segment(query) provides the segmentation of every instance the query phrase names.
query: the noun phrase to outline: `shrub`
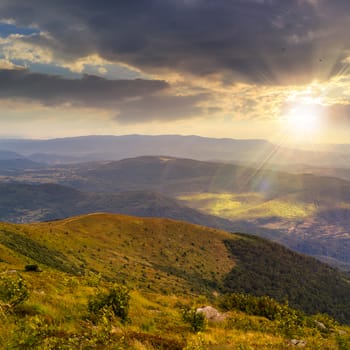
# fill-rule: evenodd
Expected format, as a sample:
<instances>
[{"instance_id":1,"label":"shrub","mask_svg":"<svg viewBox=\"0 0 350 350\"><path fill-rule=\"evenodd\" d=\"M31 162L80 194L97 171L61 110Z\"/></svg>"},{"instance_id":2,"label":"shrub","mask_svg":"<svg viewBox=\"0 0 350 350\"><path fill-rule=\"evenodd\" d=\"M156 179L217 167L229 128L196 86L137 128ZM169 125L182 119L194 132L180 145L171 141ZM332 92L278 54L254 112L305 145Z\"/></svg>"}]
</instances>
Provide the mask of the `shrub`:
<instances>
[{"instance_id":1,"label":"shrub","mask_svg":"<svg viewBox=\"0 0 350 350\"><path fill-rule=\"evenodd\" d=\"M38 265L34 264L30 264L25 266L25 271L28 272L39 272L40 270Z\"/></svg>"},{"instance_id":2,"label":"shrub","mask_svg":"<svg viewBox=\"0 0 350 350\"><path fill-rule=\"evenodd\" d=\"M267 296L257 297L247 294L234 293L225 296L221 301L221 306L227 310L231 310L235 309L246 313L250 315L261 316L276 322L276 324L283 334L290 336L298 334L305 324L306 320L305 315L301 312L289 307L288 303L282 304Z\"/></svg>"},{"instance_id":3,"label":"shrub","mask_svg":"<svg viewBox=\"0 0 350 350\"><path fill-rule=\"evenodd\" d=\"M257 297L248 294L238 293L231 294L225 295L221 301L221 305L224 309L229 310L235 309L246 313L252 315L265 317L270 320L274 320L279 318L283 315L285 315L290 313L294 314L298 314L298 316L302 317L302 313L289 307L288 304L281 304L272 298L267 296Z\"/></svg>"},{"instance_id":4,"label":"shrub","mask_svg":"<svg viewBox=\"0 0 350 350\"><path fill-rule=\"evenodd\" d=\"M42 344L45 339L49 337L51 331L53 326L44 316L36 315L35 316L26 318L18 321L17 326L13 331L12 336L10 341L9 339L9 345L8 349L36 349Z\"/></svg>"},{"instance_id":5,"label":"shrub","mask_svg":"<svg viewBox=\"0 0 350 350\"><path fill-rule=\"evenodd\" d=\"M0 301L2 305L8 308L13 308L21 304L28 299L29 295L27 288L23 279L20 275L16 275L15 277L3 276L0 277Z\"/></svg>"},{"instance_id":6,"label":"shrub","mask_svg":"<svg viewBox=\"0 0 350 350\"><path fill-rule=\"evenodd\" d=\"M190 325L192 331L196 333L199 332L204 331L206 327L207 321L204 314L202 313L198 313L196 307L191 307L193 308L186 308L182 309L182 317L183 321Z\"/></svg>"},{"instance_id":7,"label":"shrub","mask_svg":"<svg viewBox=\"0 0 350 350\"><path fill-rule=\"evenodd\" d=\"M106 292L101 292L91 299L88 304L88 309L90 313L94 316L98 316L105 308L110 308L115 316L120 318L122 322L128 321L129 303L130 299L129 290L127 287L119 284L115 284Z\"/></svg>"}]
</instances>

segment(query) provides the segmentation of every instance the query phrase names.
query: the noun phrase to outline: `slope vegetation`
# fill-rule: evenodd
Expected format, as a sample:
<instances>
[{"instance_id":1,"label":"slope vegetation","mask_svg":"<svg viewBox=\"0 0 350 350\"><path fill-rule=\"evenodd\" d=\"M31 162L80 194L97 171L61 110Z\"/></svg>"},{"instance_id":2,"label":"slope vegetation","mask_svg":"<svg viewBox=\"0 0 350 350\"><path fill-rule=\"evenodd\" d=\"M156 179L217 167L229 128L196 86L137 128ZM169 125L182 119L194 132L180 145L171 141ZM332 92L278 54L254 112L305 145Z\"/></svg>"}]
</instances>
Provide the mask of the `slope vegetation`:
<instances>
[{"instance_id":1,"label":"slope vegetation","mask_svg":"<svg viewBox=\"0 0 350 350\"><path fill-rule=\"evenodd\" d=\"M1 265L20 268L25 264L37 263L44 269L48 268L80 275L86 274L90 271L101 274L108 280L123 282L142 290L184 294L199 293L210 295L214 292L220 293L238 291L245 291L258 295L269 295L283 302L287 299L291 305L308 313L327 312L342 321L350 322L350 304L348 296L350 292L350 281L346 276L312 258L300 255L278 245L264 240L237 234L231 234L218 230L167 219L142 218L107 214L92 214L54 222L20 225L0 224L0 246L3 253Z\"/></svg>"}]
</instances>

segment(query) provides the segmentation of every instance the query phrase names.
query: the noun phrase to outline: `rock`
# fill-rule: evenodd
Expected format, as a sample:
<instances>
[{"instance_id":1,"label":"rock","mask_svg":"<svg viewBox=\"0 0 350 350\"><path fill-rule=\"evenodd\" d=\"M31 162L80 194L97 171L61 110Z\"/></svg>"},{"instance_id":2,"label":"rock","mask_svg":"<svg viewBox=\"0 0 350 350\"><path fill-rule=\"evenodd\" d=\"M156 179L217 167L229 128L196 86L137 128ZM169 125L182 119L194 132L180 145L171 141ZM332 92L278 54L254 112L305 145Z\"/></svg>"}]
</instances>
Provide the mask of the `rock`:
<instances>
[{"instance_id":1,"label":"rock","mask_svg":"<svg viewBox=\"0 0 350 350\"><path fill-rule=\"evenodd\" d=\"M208 321L219 322L225 320L226 316L225 315L221 313L213 307L211 306L203 306L205 307L197 308L196 312L199 313L203 313L206 318Z\"/></svg>"},{"instance_id":2,"label":"rock","mask_svg":"<svg viewBox=\"0 0 350 350\"><path fill-rule=\"evenodd\" d=\"M45 295L46 294L45 291L41 290L34 290L33 294L34 293L40 295Z\"/></svg>"},{"instance_id":3,"label":"rock","mask_svg":"<svg viewBox=\"0 0 350 350\"><path fill-rule=\"evenodd\" d=\"M111 334L117 334L121 332L122 331L118 328L114 326L112 326L111 330Z\"/></svg>"},{"instance_id":4,"label":"rock","mask_svg":"<svg viewBox=\"0 0 350 350\"><path fill-rule=\"evenodd\" d=\"M306 344L307 344L305 340L292 339L291 338L290 343L295 346L302 347L306 346Z\"/></svg>"},{"instance_id":5,"label":"rock","mask_svg":"<svg viewBox=\"0 0 350 350\"><path fill-rule=\"evenodd\" d=\"M314 320L315 324L319 329L326 330L327 328L323 323L316 320L315 321Z\"/></svg>"}]
</instances>

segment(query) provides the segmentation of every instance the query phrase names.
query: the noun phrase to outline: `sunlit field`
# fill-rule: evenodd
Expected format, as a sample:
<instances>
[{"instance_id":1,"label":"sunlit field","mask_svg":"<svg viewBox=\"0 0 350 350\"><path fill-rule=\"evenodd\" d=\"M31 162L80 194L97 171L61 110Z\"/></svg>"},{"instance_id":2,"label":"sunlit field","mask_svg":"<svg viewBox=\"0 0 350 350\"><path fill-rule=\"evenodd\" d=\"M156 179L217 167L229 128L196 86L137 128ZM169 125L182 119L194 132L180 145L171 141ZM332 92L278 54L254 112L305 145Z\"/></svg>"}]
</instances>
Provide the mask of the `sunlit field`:
<instances>
[{"instance_id":1,"label":"sunlit field","mask_svg":"<svg viewBox=\"0 0 350 350\"><path fill-rule=\"evenodd\" d=\"M229 193L193 193L179 196L176 198L190 206L198 209L204 212L230 219L254 219L268 217L274 217L286 219L299 218L304 218L312 215L317 211L313 204L304 204L285 200L277 199L265 200L262 194L256 193L233 194Z\"/></svg>"}]
</instances>

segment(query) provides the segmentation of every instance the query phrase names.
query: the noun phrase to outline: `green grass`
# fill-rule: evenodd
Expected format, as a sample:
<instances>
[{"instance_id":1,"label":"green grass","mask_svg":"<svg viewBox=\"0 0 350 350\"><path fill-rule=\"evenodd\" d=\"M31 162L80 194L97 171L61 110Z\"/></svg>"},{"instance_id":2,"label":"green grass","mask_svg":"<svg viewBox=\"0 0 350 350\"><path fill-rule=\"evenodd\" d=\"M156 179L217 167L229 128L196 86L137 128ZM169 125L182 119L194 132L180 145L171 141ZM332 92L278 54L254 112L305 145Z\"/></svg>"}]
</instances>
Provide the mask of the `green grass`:
<instances>
[{"instance_id":1,"label":"green grass","mask_svg":"<svg viewBox=\"0 0 350 350\"><path fill-rule=\"evenodd\" d=\"M222 231L170 220L140 218L107 214L93 214L54 222L23 225L0 224L0 232L11 232L6 237L4 233L4 241L25 242L22 248L20 243L13 247L14 255L22 254L23 264L37 262L64 271L63 267L71 268L73 272L82 273L89 271L100 273L107 279L115 279L122 283L126 278L132 285L151 289L154 282L162 290L209 292L217 282L222 280L235 264L229 255L224 242L225 239L234 239L234 236ZM9 246L7 242L4 249ZM55 258L59 252L59 258ZM37 254L35 258L33 251Z\"/></svg>"},{"instance_id":2,"label":"green grass","mask_svg":"<svg viewBox=\"0 0 350 350\"><path fill-rule=\"evenodd\" d=\"M22 273L30 294L29 299L21 306L9 313L2 313L0 327L0 349L131 349L136 350L145 349L149 350L164 349L174 350L181 349L206 349L210 350L221 349L286 349L293 335L307 342L305 349L326 349L330 350L345 349L350 345L350 328L341 326L334 322L328 323L321 319L329 327L328 332L317 328L313 318L304 317L302 327L291 326L287 319L270 320L264 317L248 314L233 308L225 313L227 319L218 323L210 322L204 331L196 334L191 331L190 325L183 321L182 310L184 306L201 305L204 299L196 296L165 295L158 292L147 292L134 289L130 292L130 301L129 320L125 325L116 317L103 318L94 323L89 320L88 303L91 297L111 286L111 282L101 281L96 286L89 276L76 276L53 270L46 270L40 273ZM219 300L213 300L212 305L217 307ZM1 274L7 271L1 269Z\"/></svg>"},{"instance_id":3,"label":"green grass","mask_svg":"<svg viewBox=\"0 0 350 350\"><path fill-rule=\"evenodd\" d=\"M54 249L51 249L28 237L15 232L12 230L0 229L0 243L4 246L10 249L15 252L25 256L36 261L37 262L65 272L71 272L76 274L82 271L81 270L67 261L68 259L60 252Z\"/></svg>"}]
</instances>

